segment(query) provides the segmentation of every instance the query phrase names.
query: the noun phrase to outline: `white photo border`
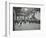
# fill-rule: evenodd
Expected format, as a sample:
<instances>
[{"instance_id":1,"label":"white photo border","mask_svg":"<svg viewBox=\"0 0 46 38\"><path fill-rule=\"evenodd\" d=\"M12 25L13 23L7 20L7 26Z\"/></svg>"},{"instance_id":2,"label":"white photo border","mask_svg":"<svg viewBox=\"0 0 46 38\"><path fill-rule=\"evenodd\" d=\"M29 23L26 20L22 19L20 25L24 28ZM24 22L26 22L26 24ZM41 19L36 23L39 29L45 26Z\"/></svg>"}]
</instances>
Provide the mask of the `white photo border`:
<instances>
[{"instance_id":1,"label":"white photo border","mask_svg":"<svg viewBox=\"0 0 46 38\"><path fill-rule=\"evenodd\" d=\"M11 17L10 16L11 12L10 14L10 7L11 9L10 5L14 5L13 6L17 4L25 5L29 6L28 5L34 6L32 7L36 6L35 9L38 5L38 9L40 7L41 10L39 11L41 11L40 14L40 17L43 18L41 17L42 15L42 13L41 12L44 12L43 9L44 11L44 5L40 4L31 4L19 3L8 3L10 4L6 3L9 5L8 8L9 11L7 12L9 12L7 16L8 19L9 18L9 20L7 19L7 20L9 23L7 25L7 30L8 30L7 33L8 37L10 35L15 35L15 32L17 32L17 31L13 31L13 28L11 30L10 19ZM40 32L44 31L44 26L41 26L42 24L40 24L40 27L42 29L38 30L24 30L27 31L33 32L32 31L35 33L36 32ZM40 19L40 23L41 23L42 19L41 19ZM11 25L13 26L13 24ZM19 6L18 5L18 7L19 7ZM12 10L12 12L13 12L13 11ZM8 16L9 14L9 17ZM9 28L10 29L8 29L8 28ZM19 32L20 32L20 31L19 30ZM13 34L13 32L14 32L14 33Z\"/></svg>"}]
</instances>

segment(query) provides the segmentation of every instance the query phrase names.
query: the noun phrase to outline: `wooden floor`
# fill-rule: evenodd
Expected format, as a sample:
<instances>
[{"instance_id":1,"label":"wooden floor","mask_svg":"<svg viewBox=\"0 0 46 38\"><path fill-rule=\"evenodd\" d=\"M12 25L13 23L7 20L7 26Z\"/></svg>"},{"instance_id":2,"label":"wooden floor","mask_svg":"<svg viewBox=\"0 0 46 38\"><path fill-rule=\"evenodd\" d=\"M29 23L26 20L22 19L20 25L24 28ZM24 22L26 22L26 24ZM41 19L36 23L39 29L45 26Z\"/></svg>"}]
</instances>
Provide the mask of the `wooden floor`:
<instances>
[{"instance_id":1,"label":"wooden floor","mask_svg":"<svg viewBox=\"0 0 46 38\"><path fill-rule=\"evenodd\" d=\"M15 27L15 31L22 30L40 30L40 24L33 23L29 23L31 24L27 24L17 25L13 26Z\"/></svg>"}]
</instances>

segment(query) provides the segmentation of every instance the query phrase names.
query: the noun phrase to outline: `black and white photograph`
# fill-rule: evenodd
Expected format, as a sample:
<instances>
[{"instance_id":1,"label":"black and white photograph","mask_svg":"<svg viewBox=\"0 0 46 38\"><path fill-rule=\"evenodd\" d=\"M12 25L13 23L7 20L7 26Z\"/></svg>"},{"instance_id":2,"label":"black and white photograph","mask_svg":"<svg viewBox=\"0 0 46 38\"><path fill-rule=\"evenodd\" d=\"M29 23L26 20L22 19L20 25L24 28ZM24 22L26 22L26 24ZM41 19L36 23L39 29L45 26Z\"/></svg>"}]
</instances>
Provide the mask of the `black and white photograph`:
<instances>
[{"instance_id":1,"label":"black and white photograph","mask_svg":"<svg viewBox=\"0 0 46 38\"><path fill-rule=\"evenodd\" d=\"M16 1L9 1L9 2L6 1L5 4L3 7L5 6L5 10L1 12L3 12L2 15L5 14L5 17L4 17L5 20L4 20L5 21L4 24L2 22L3 26L2 27L5 27L5 32L3 31L5 33L5 36L7 36L8 38L22 38L23 37L23 38L33 37L33 38L35 37L37 38L36 36L38 36L38 38L39 38L39 35L40 37L45 36L46 34L45 32L46 32L46 18L45 17L46 17L45 7L44 4L41 4L41 3L38 4L38 3L34 3L34 2L32 2L32 1L28 3L28 2L25 1L25 2L16 2ZM40 2L41 2L41 1ZM5 26L4 25L5 25Z\"/></svg>"},{"instance_id":2,"label":"black and white photograph","mask_svg":"<svg viewBox=\"0 0 46 38\"><path fill-rule=\"evenodd\" d=\"M40 30L40 8L33 8L29 7L31 8L25 7L13 7L13 31L26 30Z\"/></svg>"},{"instance_id":3,"label":"black and white photograph","mask_svg":"<svg viewBox=\"0 0 46 38\"><path fill-rule=\"evenodd\" d=\"M0 18L1 16L0 21L0 38L6 38L4 37L11 38L46 38L46 0L3 0L1 1L0 2Z\"/></svg>"}]
</instances>

